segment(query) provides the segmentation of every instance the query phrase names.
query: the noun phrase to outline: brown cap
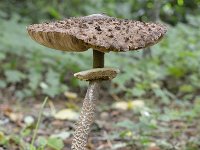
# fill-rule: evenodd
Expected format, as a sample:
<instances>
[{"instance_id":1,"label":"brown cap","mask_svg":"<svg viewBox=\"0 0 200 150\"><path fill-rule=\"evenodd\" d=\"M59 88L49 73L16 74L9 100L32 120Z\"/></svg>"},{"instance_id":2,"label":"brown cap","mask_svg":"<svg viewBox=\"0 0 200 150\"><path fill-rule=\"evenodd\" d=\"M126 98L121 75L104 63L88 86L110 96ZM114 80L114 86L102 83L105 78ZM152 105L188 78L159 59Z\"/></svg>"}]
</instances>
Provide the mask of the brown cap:
<instances>
[{"instance_id":1,"label":"brown cap","mask_svg":"<svg viewBox=\"0 0 200 150\"><path fill-rule=\"evenodd\" d=\"M31 25L27 28L28 32L32 39L41 44L48 47L60 50L71 51L84 51L90 48L103 52L115 51L117 52L141 49L155 44L161 39L166 32L166 28L164 25L153 23L144 23L144 22L122 19L115 18L100 14L94 14L89 16L71 18L60 21L52 22L48 23L38 24Z\"/></svg>"},{"instance_id":2,"label":"brown cap","mask_svg":"<svg viewBox=\"0 0 200 150\"><path fill-rule=\"evenodd\" d=\"M74 74L74 76L81 80L89 81L96 80L110 80L116 77L119 72L120 72L119 69L114 68L110 68L106 67L107 68L96 68L84 71L79 72Z\"/></svg>"}]
</instances>

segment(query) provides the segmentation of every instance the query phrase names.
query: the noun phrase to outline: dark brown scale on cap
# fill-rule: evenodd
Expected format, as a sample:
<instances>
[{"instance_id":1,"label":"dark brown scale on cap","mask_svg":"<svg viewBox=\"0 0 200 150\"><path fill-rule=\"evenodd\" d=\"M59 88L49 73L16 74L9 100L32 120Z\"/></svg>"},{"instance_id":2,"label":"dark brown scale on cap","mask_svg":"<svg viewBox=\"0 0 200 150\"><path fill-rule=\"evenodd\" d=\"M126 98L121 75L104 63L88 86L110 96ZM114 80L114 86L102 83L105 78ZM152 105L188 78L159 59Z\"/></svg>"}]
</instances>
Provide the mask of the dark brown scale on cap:
<instances>
[{"instance_id":1,"label":"dark brown scale on cap","mask_svg":"<svg viewBox=\"0 0 200 150\"><path fill-rule=\"evenodd\" d=\"M102 31L100 27L101 26L98 26L94 28L98 31Z\"/></svg>"},{"instance_id":2,"label":"dark brown scale on cap","mask_svg":"<svg viewBox=\"0 0 200 150\"><path fill-rule=\"evenodd\" d=\"M121 52L125 51L134 50L147 47L156 44L163 37L166 32L166 28L164 25L152 23L147 23L125 19L119 19L100 14L94 14L89 16L71 18L60 21L41 24L37 24L31 25L27 28L29 34L32 38L34 40L41 44L54 49L69 51L84 51L90 48L103 52L107 52L112 51Z\"/></svg>"}]
</instances>

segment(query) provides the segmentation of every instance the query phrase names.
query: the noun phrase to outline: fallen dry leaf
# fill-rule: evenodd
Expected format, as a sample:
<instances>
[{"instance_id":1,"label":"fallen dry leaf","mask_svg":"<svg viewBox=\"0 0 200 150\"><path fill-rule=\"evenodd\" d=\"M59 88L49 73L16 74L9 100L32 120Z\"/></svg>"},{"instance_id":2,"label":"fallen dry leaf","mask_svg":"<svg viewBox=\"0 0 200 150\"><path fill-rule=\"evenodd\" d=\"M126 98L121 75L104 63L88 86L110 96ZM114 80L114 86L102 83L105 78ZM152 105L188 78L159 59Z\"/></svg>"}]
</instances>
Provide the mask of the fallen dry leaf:
<instances>
[{"instance_id":1,"label":"fallen dry leaf","mask_svg":"<svg viewBox=\"0 0 200 150\"><path fill-rule=\"evenodd\" d=\"M0 142L4 140L5 138L5 137L4 133L0 131Z\"/></svg>"},{"instance_id":2,"label":"fallen dry leaf","mask_svg":"<svg viewBox=\"0 0 200 150\"><path fill-rule=\"evenodd\" d=\"M119 101L121 102L117 102L113 103L112 108L120 110L127 110L128 108L128 103L124 101Z\"/></svg>"},{"instance_id":3,"label":"fallen dry leaf","mask_svg":"<svg viewBox=\"0 0 200 150\"><path fill-rule=\"evenodd\" d=\"M145 105L143 100L134 100L130 101L126 102L128 101L121 101L113 103L112 108L120 110L130 110L144 107Z\"/></svg>"},{"instance_id":4,"label":"fallen dry leaf","mask_svg":"<svg viewBox=\"0 0 200 150\"><path fill-rule=\"evenodd\" d=\"M131 100L133 101L129 101L128 104L128 109L142 108L145 106L144 101L142 100Z\"/></svg>"},{"instance_id":5,"label":"fallen dry leaf","mask_svg":"<svg viewBox=\"0 0 200 150\"><path fill-rule=\"evenodd\" d=\"M77 93L66 91L68 92L66 92L63 94L67 97L66 98L70 99L74 99L72 100L77 99L78 96Z\"/></svg>"},{"instance_id":6,"label":"fallen dry leaf","mask_svg":"<svg viewBox=\"0 0 200 150\"><path fill-rule=\"evenodd\" d=\"M13 111L9 106L6 106L2 107L3 114L7 117L12 121L18 124L22 124L20 122L22 121L23 117L22 113L13 112Z\"/></svg>"},{"instance_id":7,"label":"fallen dry leaf","mask_svg":"<svg viewBox=\"0 0 200 150\"><path fill-rule=\"evenodd\" d=\"M74 121L78 120L79 116L79 113L71 109L65 109L61 110L54 115L54 116L56 119L65 120L69 120Z\"/></svg>"},{"instance_id":8,"label":"fallen dry leaf","mask_svg":"<svg viewBox=\"0 0 200 150\"><path fill-rule=\"evenodd\" d=\"M161 150L155 143L151 143L148 148L147 150Z\"/></svg>"}]
</instances>

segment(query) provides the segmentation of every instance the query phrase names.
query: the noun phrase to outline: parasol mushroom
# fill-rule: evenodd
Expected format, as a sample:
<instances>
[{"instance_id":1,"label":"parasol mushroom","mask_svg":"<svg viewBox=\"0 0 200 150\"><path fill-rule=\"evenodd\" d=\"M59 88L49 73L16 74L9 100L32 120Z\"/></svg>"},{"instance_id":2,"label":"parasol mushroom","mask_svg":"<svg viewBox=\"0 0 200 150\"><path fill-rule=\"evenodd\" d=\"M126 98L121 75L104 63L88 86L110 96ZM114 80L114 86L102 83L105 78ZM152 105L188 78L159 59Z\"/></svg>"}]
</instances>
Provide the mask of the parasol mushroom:
<instances>
[{"instance_id":1,"label":"parasol mushroom","mask_svg":"<svg viewBox=\"0 0 200 150\"><path fill-rule=\"evenodd\" d=\"M164 25L153 23L146 23L138 21L129 20L125 19L120 19L112 17L102 14L95 14L87 16L70 18L60 21L53 22L40 24L36 24L30 25L27 29L29 34L32 39L41 44L47 47L59 50L67 51L72 52L82 52L87 50L91 48L93 49L93 69L77 73L74 76L82 80L89 81L89 85L83 104L79 120L77 124L72 142L72 150L86 150L87 141L91 126L94 121L95 109L95 103L99 96L99 88L101 81L106 80L110 80L114 78L119 72L119 70L114 68L104 68L104 53L112 51L117 52L126 52L126 51L142 49L155 44L159 42L162 38L166 32L166 28Z\"/></svg>"}]
</instances>

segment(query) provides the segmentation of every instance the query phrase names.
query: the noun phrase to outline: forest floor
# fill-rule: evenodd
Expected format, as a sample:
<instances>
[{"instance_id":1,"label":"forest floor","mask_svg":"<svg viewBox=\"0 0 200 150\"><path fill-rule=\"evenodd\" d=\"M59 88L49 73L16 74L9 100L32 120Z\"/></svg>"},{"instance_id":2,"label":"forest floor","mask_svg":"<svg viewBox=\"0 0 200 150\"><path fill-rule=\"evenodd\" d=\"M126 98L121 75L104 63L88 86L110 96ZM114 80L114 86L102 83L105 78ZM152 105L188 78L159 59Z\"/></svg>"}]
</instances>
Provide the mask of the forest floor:
<instances>
[{"instance_id":1,"label":"forest floor","mask_svg":"<svg viewBox=\"0 0 200 150\"><path fill-rule=\"evenodd\" d=\"M150 150L159 150L163 149L180 150L196 150L200 149L200 116L195 114L195 108L179 104L171 103L167 106L170 111L165 111L165 107L157 103L157 107L163 108L159 115L163 117L162 119L155 115L150 116L154 112L145 106L146 105L142 100L137 100L137 104L132 108L127 109L124 102L123 104L117 95L106 95L102 91L99 102L97 104L97 111L96 120L92 128L88 143L88 149L95 150L109 150L113 149L120 150L141 150L145 149ZM67 97L53 99L49 99L42 111L41 121L39 125L39 129L37 130L36 145L42 141L47 145L45 150L57 150L61 149L65 150L69 150L72 139L72 134L75 128L75 122L77 121L78 111L80 111L81 103L84 95L81 93L81 98L77 97L76 93L66 93ZM0 150L21 150L26 149L27 144L31 142L38 117L42 106L42 102L41 98L30 99L27 101L16 101L14 97L9 99L1 97L0 110ZM50 139L56 138L61 139L61 147L57 146L60 141L53 141L49 143ZM140 106L139 110L144 110L143 114L139 111L135 111L138 101ZM194 104L199 105L200 100L195 100ZM73 111L71 112L65 111L69 109ZM186 114L182 115L184 111ZM180 115L177 114L181 111ZM140 107L146 107L144 109ZM65 112L63 115L62 111Z\"/></svg>"}]
</instances>

